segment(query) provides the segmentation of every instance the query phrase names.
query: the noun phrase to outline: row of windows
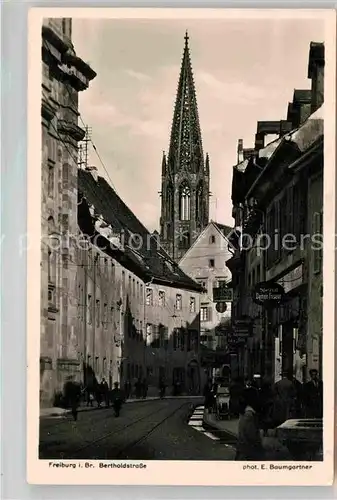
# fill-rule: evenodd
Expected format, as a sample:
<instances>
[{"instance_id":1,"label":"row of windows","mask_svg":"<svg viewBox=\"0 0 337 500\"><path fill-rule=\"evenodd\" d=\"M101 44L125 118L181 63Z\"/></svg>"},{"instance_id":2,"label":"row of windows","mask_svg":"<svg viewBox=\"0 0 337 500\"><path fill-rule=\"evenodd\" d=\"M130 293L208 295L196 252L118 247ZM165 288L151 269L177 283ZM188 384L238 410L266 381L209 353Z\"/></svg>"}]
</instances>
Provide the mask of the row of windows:
<instances>
[{"instance_id":1,"label":"row of windows","mask_svg":"<svg viewBox=\"0 0 337 500\"><path fill-rule=\"evenodd\" d=\"M183 181L179 189L179 219L182 221L189 221L191 217L191 190L187 182ZM170 184L167 189L166 200L166 213L168 220L172 220L174 216L174 190L172 185ZM204 192L202 184L200 183L197 188L196 193L196 219L200 219L203 215L203 208Z\"/></svg>"},{"instance_id":2,"label":"row of windows","mask_svg":"<svg viewBox=\"0 0 337 500\"><path fill-rule=\"evenodd\" d=\"M249 287L253 286L262 281L261 270L261 265L259 264L255 267L257 268L252 269L250 273L248 275L248 287Z\"/></svg>"},{"instance_id":3,"label":"row of windows","mask_svg":"<svg viewBox=\"0 0 337 500\"><path fill-rule=\"evenodd\" d=\"M79 319L83 320L87 320L88 324L93 324L93 320L95 319L95 323L98 328L102 324L105 329L113 323L114 305L109 307L107 302L101 304L101 302L98 298L95 303L95 305L91 295L89 294L87 298L87 315L85 319L83 312L84 312L84 308L79 306L78 311ZM81 285L79 285L79 297L81 297L83 292Z\"/></svg>"},{"instance_id":4,"label":"row of windows","mask_svg":"<svg viewBox=\"0 0 337 500\"><path fill-rule=\"evenodd\" d=\"M154 292L152 288L146 288L146 306L154 306ZM166 296L164 291L160 290L158 293L158 303L160 307L166 307ZM183 307L182 294L176 294L175 306L175 310L180 311ZM196 312L196 304L195 297L190 297L189 302L189 311L192 313Z\"/></svg>"}]
</instances>

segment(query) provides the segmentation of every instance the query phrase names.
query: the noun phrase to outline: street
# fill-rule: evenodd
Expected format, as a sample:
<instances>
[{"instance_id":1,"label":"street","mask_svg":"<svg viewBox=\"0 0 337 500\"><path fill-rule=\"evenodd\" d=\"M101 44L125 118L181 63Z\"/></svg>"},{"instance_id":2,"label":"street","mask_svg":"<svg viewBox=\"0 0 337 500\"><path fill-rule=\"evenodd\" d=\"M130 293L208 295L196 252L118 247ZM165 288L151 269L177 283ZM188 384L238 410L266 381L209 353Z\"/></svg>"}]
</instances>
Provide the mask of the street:
<instances>
[{"instance_id":1,"label":"street","mask_svg":"<svg viewBox=\"0 0 337 500\"><path fill-rule=\"evenodd\" d=\"M111 408L97 409L79 412L78 421L74 422L69 416L58 418L41 418L40 423L40 442L39 453L41 459L98 459L103 460L124 459L147 460L234 460L235 449L220 440L212 439L206 434L197 430L188 423L194 409L202 400L183 398L169 399L129 403L123 406L120 417L116 418Z\"/></svg>"}]
</instances>

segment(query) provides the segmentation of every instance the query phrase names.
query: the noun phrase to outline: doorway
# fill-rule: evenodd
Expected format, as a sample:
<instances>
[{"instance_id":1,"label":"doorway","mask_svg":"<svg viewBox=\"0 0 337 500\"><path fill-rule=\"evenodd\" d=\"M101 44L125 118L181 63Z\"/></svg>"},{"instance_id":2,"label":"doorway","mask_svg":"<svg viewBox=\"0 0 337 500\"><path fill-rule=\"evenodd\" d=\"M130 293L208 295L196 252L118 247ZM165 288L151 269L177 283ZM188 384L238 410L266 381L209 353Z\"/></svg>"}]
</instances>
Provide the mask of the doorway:
<instances>
[{"instance_id":1,"label":"doorway","mask_svg":"<svg viewBox=\"0 0 337 500\"><path fill-rule=\"evenodd\" d=\"M286 372L289 378L292 378L293 374L294 352L294 330L295 326L293 322L288 322L282 325L282 343L281 347L282 357L282 373Z\"/></svg>"}]
</instances>

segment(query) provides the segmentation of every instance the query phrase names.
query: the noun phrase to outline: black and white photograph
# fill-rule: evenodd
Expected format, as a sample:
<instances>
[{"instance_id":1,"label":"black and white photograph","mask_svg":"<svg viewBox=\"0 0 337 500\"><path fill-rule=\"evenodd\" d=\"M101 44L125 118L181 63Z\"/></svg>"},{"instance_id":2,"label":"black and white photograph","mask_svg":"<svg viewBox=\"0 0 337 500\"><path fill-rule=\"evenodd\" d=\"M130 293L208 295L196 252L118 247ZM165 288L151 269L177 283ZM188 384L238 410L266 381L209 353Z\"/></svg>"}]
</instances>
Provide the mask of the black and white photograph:
<instances>
[{"instance_id":1,"label":"black and white photograph","mask_svg":"<svg viewBox=\"0 0 337 500\"><path fill-rule=\"evenodd\" d=\"M40 205L39 275L34 276L40 295L33 305L38 311L41 330L34 332L38 378L38 459L60 472L94 463L111 475L118 467L149 468L157 461L240 463L246 467L289 471L296 466L298 481L303 470L325 461L325 416L332 411L333 379L326 381L325 342L333 342L333 331L326 332L326 317L334 318L326 303L325 264L333 256L325 249L326 197L326 162L324 125L329 98L326 94L331 42L328 11L311 14L280 14L212 16L175 15L91 16L57 8L58 16L44 16L39 28L40 48L35 52L41 71L32 85L39 94L40 166L35 164L40 185L34 201ZM330 403L326 398L326 384L332 384Z\"/></svg>"}]
</instances>

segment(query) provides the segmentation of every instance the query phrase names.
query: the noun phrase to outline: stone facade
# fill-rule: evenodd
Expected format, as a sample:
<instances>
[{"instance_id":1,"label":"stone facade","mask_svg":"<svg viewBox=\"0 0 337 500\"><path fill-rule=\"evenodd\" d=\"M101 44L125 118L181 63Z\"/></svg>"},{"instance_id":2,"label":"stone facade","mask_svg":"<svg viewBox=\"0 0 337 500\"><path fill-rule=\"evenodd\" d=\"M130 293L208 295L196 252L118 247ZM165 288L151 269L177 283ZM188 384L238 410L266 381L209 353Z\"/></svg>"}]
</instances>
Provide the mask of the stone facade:
<instances>
[{"instance_id":1,"label":"stone facade","mask_svg":"<svg viewBox=\"0 0 337 500\"><path fill-rule=\"evenodd\" d=\"M188 44L188 37L186 33L184 50L174 112L168 156L163 153L162 166L161 201L160 236L162 245L172 258L178 262L208 224L209 216L209 156L204 157L194 81Z\"/></svg>"},{"instance_id":2,"label":"stone facade","mask_svg":"<svg viewBox=\"0 0 337 500\"><path fill-rule=\"evenodd\" d=\"M78 233L77 224L77 143L84 137L84 132L78 125L78 92L86 89L95 75L91 68L76 56L71 41L71 19L45 19L42 28L42 96L41 107L42 129L42 218L41 222L42 236L41 259L41 351L40 355L41 397L41 405L51 404L55 394L62 386L67 375L75 375L78 379L80 368L77 329L76 276L77 272L75 240Z\"/></svg>"},{"instance_id":3,"label":"stone facade","mask_svg":"<svg viewBox=\"0 0 337 500\"><path fill-rule=\"evenodd\" d=\"M199 317L201 287L184 273L164 251L154 236L148 232L136 217L104 179L97 176L92 168L78 171L79 201L78 212L80 228L84 235L96 235L89 237L89 248L79 252L78 304L84 303L84 308L87 312L86 321L83 312L79 324L82 341L81 358L85 361L87 369L100 381L104 377L111 384L117 380L122 386L128 381L134 386L138 378L146 378L149 385L148 395L158 395L159 379L164 378L170 392L174 382L179 380L182 391L196 394L200 392L199 345L200 326ZM140 243L135 251L132 245L133 239Z\"/></svg>"},{"instance_id":4,"label":"stone facade","mask_svg":"<svg viewBox=\"0 0 337 500\"><path fill-rule=\"evenodd\" d=\"M174 382L179 381L183 392L199 394L201 386L199 364L199 336L200 324L199 320L200 302L200 294L192 291L158 285L151 285L146 287L145 310L145 343L144 360L146 367L146 373L150 386L157 388L161 376L165 379L167 385L170 389Z\"/></svg>"}]
</instances>

